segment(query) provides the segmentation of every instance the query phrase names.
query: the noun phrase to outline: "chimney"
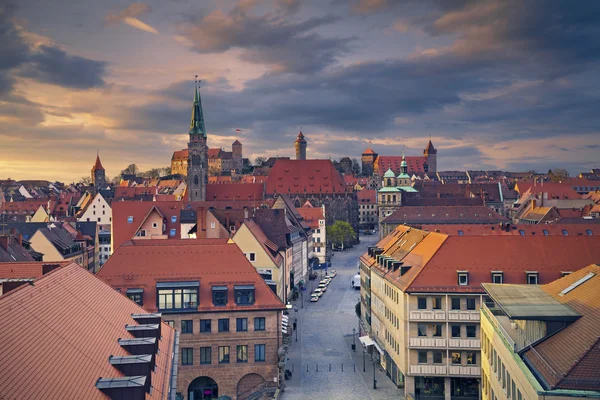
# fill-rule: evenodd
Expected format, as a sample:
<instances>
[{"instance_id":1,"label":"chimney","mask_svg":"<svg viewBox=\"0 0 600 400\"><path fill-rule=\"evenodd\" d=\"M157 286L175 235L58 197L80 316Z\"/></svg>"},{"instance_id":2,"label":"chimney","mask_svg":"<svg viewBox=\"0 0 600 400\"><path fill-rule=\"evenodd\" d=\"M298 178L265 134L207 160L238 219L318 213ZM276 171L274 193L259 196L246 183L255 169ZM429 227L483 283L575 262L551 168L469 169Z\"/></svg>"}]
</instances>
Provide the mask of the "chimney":
<instances>
[{"instance_id":1,"label":"chimney","mask_svg":"<svg viewBox=\"0 0 600 400\"><path fill-rule=\"evenodd\" d=\"M8 251L8 247L10 243L10 235L3 235L1 236L0 237L0 246L3 248L7 251Z\"/></svg>"},{"instance_id":2,"label":"chimney","mask_svg":"<svg viewBox=\"0 0 600 400\"><path fill-rule=\"evenodd\" d=\"M248 207L245 207L243 208L244 212L244 220L248 220L249 218L249 216Z\"/></svg>"}]
</instances>

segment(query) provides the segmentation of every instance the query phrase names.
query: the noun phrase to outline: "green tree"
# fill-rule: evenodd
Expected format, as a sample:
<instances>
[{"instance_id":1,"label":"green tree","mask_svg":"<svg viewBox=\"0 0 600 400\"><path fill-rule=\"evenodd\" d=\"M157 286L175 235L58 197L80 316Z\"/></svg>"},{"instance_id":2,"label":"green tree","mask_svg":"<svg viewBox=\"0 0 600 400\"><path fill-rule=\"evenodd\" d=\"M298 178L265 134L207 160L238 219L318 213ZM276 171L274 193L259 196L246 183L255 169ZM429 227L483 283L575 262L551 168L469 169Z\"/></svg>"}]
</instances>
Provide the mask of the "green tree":
<instances>
[{"instance_id":1,"label":"green tree","mask_svg":"<svg viewBox=\"0 0 600 400\"><path fill-rule=\"evenodd\" d=\"M254 161L254 166L258 166L258 167L262 166L263 163L267 161L267 158L262 156L258 156L260 157L256 157Z\"/></svg>"},{"instance_id":2,"label":"green tree","mask_svg":"<svg viewBox=\"0 0 600 400\"><path fill-rule=\"evenodd\" d=\"M137 165L135 164L130 164L128 167L121 171L121 174L129 174L136 175L139 173L139 169Z\"/></svg>"},{"instance_id":3,"label":"green tree","mask_svg":"<svg viewBox=\"0 0 600 400\"><path fill-rule=\"evenodd\" d=\"M346 243L350 243L356 238L356 234L353 228L348 222L344 221L335 221L335 223L327 228L327 242L337 246L341 245L343 248Z\"/></svg>"}]
</instances>

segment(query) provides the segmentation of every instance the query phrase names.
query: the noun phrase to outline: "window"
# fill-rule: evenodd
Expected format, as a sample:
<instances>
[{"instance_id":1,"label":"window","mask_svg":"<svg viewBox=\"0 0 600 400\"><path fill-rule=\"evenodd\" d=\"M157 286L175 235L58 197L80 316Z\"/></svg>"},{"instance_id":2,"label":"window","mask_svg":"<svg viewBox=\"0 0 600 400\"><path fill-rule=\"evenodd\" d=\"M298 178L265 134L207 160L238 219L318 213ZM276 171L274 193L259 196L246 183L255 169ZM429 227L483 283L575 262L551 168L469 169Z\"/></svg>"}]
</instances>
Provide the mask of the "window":
<instances>
[{"instance_id":1,"label":"window","mask_svg":"<svg viewBox=\"0 0 600 400\"><path fill-rule=\"evenodd\" d=\"M519 234L522 236L526 235L525 234L525 231L523 230L519 230Z\"/></svg>"},{"instance_id":2,"label":"window","mask_svg":"<svg viewBox=\"0 0 600 400\"><path fill-rule=\"evenodd\" d=\"M427 309L427 299L424 297L419 297L418 300L418 308L419 310L423 310Z\"/></svg>"},{"instance_id":3,"label":"window","mask_svg":"<svg viewBox=\"0 0 600 400\"><path fill-rule=\"evenodd\" d=\"M174 321L170 320L164 322L172 328L174 328Z\"/></svg>"},{"instance_id":4,"label":"window","mask_svg":"<svg viewBox=\"0 0 600 400\"><path fill-rule=\"evenodd\" d=\"M458 284L462 286L467 286L469 281L468 280L468 272L458 272Z\"/></svg>"},{"instance_id":5,"label":"window","mask_svg":"<svg viewBox=\"0 0 600 400\"><path fill-rule=\"evenodd\" d=\"M527 284L533 285L537 285L538 283L538 273L536 272L528 272L526 273L527 277Z\"/></svg>"},{"instance_id":6,"label":"window","mask_svg":"<svg viewBox=\"0 0 600 400\"><path fill-rule=\"evenodd\" d=\"M442 308L442 298L440 297L433 297L433 309L436 310L441 310Z\"/></svg>"},{"instance_id":7,"label":"window","mask_svg":"<svg viewBox=\"0 0 600 400\"><path fill-rule=\"evenodd\" d=\"M143 289L139 288L140 289L135 288L137 289L127 289L126 296L136 303L141 306L143 306Z\"/></svg>"},{"instance_id":8,"label":"window","mask_svg":"<svg viewBox=\"0 0 600 400\"><path fill-rule=\"evenodd\" d=\"M229 332L229 319L219 319L218 322L218 332Z\"/></svg>"},{"instance_id":9,"label":"window","mask_svg":"<svg viewBox=\"0 0 600 400\"><path fill-rule=\"evenodd\" d=\"M546 236L550 235L549 234L548 230L543 230L543 234Z\"/></svg>"},{"instance_id":10,"label":"window","mask_svg":"<svg viewBox=\"0 0 600 400\"><path fill-rule=\"evenodd\" d=\"M254 361L257 362L261 362L265 361L266 357L265 356L265 344L258 344L254 345L254 353L255 351L254 357Z\"/></svg>"},{"instance_id":11,"label":"window","mask_svg":"<svg viewBox=\"0 0 600 400\"><path fill-rule=\"evenodd\" d=\"M170 229L169 236L173 237L174 236L176 235L176 229Z\"/></svg>"},{"instance_id":12,"label":"window","mask_svg":"<svg viewBox=\"0 0 600 400\"><path fill-rule=\"evenodd\" d=\"M133 216L128 216L127 221L127 222L131 224L132 222L133 224Z\"/></svg>"},{"instance_id":13,"label":"window","mask_svg":"<svg viewBox=\"0 0 600 400\"><path fill-rule=\"evenodd\" d=\"M157 228L158 226L159 225L155 222L153 222L152 225L153 228Z\"/></svg>"},{"instance_id":14,"label":"window","mask_svg":"<svg viewBox=\"0 0 600 400\"><path fill-rule=\"evenodd\" d=\"M588 236L592 236L592 232L589 228L588 230L587 228L586 233Z\"/></svg>"},{"instance_id":15,"label":"window","mask_svg":"<svg viewBox=\"0 0 600 400\"><path fill-rule=\"evenodd\" d=\"M497 284L502 284L503 282L503 272L492 272L492 283Z\"/></svg>"},{"instance_id":16,"label":"window","mask_svg":"<svg viewBox=\"0 0 600 400\"><path fill-rule=\"evenodd\" d=\"M230 350L229 346L219 346L219 363L229 363L230 361Z\"/></svg>"},{"instance_id":17,"label":"window","mask_svg":"<svg viewBox=\"0 0 600 400\"><path fill-rule=\"evenodd\" d=\"M427 333L426 324L420 323L418 325L418 336L421 337L426 337L427 335Z\"/></svg>"},{"instance_id":18,"label":"window","mask_svg":"<svg viewBox=\"0 0 600 400\"><path fill-rule=\"evenodd\" d=\"M477 365L477 353L473 352L467 352L467 365Z\"/></svg>"},{"instance_id":19,"label":"window","mask_svg":"<svg viewBox=\"0 0 600 400\"><path fill-rule=\"evenodd\" d=\"M466 300L467 310L475 310L476 308L476 302L475 298L467 298Z\"/></svg>"},{"instance_id":20,"label":"window","mask_svg":"<svg viewBox=\"0 0 600 400\"><path fill-rule=\"evenodd\" d=\"M213 286L212 289L213 301L213 305L216 306L226 306L227 304L227 286Z\"/></svg>"},{"instance_id":21,"label":"window","mask_svg":"<svg viewBox=\"0 0 600 400\"><path fill-rule=\"evenodd\" d=\"M451 298L451 306L452 310L460 310L461 308L461 299L456 297L452 297L454 298Z\"/></svg>"},{"instance_id":22,"label":"window","mask_svg":"<svg viewBox=\"0 0 600 400\"><path fill-rule=\"evenodd\" d=\"M237 305L250 305L254 304L255 295L254 297L255 292L254 285L248 285L244 286L234 286L235 301Z\"/></svg>"},{"instance_id":23,"label":"window","mask_svg":"<svg viewBox=\"0 0 600 400\"><path fill-rule=\"evenodd\" d=\"M566 230L562 230L562 234L565 236L568 236L568 231Z\"/></svg>"},{"instance_id":24,"label":"window","mask_svg":"<svg viewBox=\"0 0 600 400\"><path fill-rule=\"evenodd\" d=\"M433 333L433 337L441 337L442 335L442 325L440 324L433 324L432 327Z\"/></svg>"},{"instance_id":25,"label":"window","mask_svg":"<svg viewBox=\"0 0 600 400\"><path fill-rule=\"evenodd\" d=\"M501 369L502 387L505 388L506 388L506 372L505 365L503 364L501 365Z\"/></svg>"},{"instance_id":26,"label":"window","mask_svg":"<svg viewBox=\"0 0 600 400\"><path fill-rule=\"evenodd\" d=\"M177 216L171 216L171 221L172 223L176 223L177 221Z\"/></svg>"},{"instance_id":27,"label":"window","mask_svg":"<svg viewBox=\"0 0 600 400\"><path fill-rule=\"evenodd\" d=\"M255 253L249 253L249 260L252 262L254 262L256 258L255 255Z\"/></svg>"},{"instance_id":28,"label":"window","mask_svg":"<svg viewBox=\"0 0 600 400\"><path fill-rule=\"evenodd\" d=\"M460 325L451 325L451 334L452 338L460 338L461 336L460 329Z\"/></svg>"},{"instance_id":29,"label":"window","mask_svg":"<svg viewBox=\"0 0 600 400\"><path fill-rule=\"evenodd\" d=\"M511 381L511 389L512 397L515 398L516 398L516 385L514 381Z\"/></svg>"},{"instance_id":30,"label":"window","mask_svg":"<svg viewBox=\"0 0 600 400\"><path fill-rule=\"evenodd\" d=\"M211 364L212 362L212 348L210 347L201 347L200 350L200 364Z\"/></svg>"},{"instance_id":31,"label":"window","mask_svg":"<svg viewBox=\"0 0 600 400\"><path fill-rule=\"evenodd\" d=\"M507 370L507 398L510 398L511 396L511 376L509 372Z\"/></svg>"},{"instance_id":32,"label":"window","mask_svg":"<svg viewBox=\"0 0 600 400\"><path fill-rule=\"evenodd\" d=\"M246 345L239 345L238 344L236 354L237 352L237 362L239 363L248 362L248 346Z\"/></svg>"},{"instance_id":33,"label":"window","mask_svg":"<svg viewBox=\"0 0 600 400\"><path fill-rule=\"evenodd\" d=\"M241 331L248 331L247 318L237 318L236 321L236 331L240 332Z\"/></svg>"},{"instance_id":34,"label":"window","mask_svg":"<svg viewBox=\"0 0 600 400\"><path fill-rule=\"evenodd\" d=\"M418 363L421 364L427 364L427 352L425 351L419 351L418 354Z\"/></svg>"},{"instance_id":35,"label":"window","mask_svg":"<svg viewBox=\"0 0 600 400\"><path fill-rule=\"evenodd\" d=\"M443 357L443 353L440 351L434 351L433 354L433 363L436 364L442 364Z\"/></svg>"},{"instance_id":36,"label":"window","mask_svg":"<svg viewBox=\"0 0 600 400\"><path fill-rule=\"evenodd\" d=\"M517 400L522 400L522 395L520 391L521 390L517 390Z\"/></svg>"},{"instance_id":37,"label":"window","mask_svg":"<svg viewBox=\"0 0 600 400\"><path fill-rule=\"evenodd\" d=\"M198 304L198 292L199 282L162 282L156 284L158 295L158 306L159 310L166 310L173 309L177 310L186 309L197 308Z\"/></svg>"},{"instance_id":38,"label":"window","mask_svg":"<svg viewBox=\"0 0 600 400\"><path fill-rule=\"evenodd\" d=\"M453 352L452 355L452 364L459 365L461 365L461 353L459 352Z\"/></svg>"},{"instance_id":39,"label":"window","mask_svg":"<svg viewBox=\"0 0 600 400\"><path fill-rule=\"evenodd\" d=\"M193 320L182 320L181 323L181 332L185 334L189 334L193 333Z\"/></svg>"},{"instance_id":40,"label":"window","mask_svg":"<svg viewBox=\"0 0 600 400\"><path fill-rule=\"evenodd\" d=\"M467 324L466 329L467 338L475 338L476 336L476 326L474 325L468 325Z\"/></svg>"},{"instance_id":41,"label":"window","mask_svg":"<svg viewBox=\"0 0 600 400\"><path fill-rule=\"evenodd\" d=\"M193 348L182 348L182 365L193 365Z\"/></svg>"},{"instance_id":42,"label":"window","mask_svg":"<svg viewBox=\"0 0 600 400\"><path fill-rule=\"evenodd\" d=\"M200 322L200 332L203 333L210 333L211 331L211 320L209 319L201 319Z\"/></svg>"},{"instance_id":43,"label":"window","mask_svg":"<svg viewBox=\"0 0 600 400\"><path fill-rule=\"evenodd\" d=\"M264 331L265 329L265 317L255 317L254 320L254 330L257 331Z\"/></svg>"}]
</instances>

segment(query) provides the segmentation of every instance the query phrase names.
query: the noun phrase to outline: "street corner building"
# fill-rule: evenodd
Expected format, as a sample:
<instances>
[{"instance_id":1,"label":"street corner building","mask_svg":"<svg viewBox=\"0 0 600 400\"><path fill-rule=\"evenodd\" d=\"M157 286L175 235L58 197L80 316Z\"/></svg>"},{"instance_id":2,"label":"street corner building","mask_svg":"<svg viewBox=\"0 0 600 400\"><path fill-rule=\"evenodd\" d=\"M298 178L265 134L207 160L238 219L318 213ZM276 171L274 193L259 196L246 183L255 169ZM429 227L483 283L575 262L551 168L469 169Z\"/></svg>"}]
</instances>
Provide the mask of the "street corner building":
<instances>
[{"instance_id":1,"label":"street corner building","mask_svg":"<svg viewBox=\"0 0 600 400\"><path fill-rule=\"evenodd\" d=\"M533 291L569 273L594 263L600 258L600 237L592 235L490 235L473 233L469 235L449 235L400 225L360 257L361 295L361 332L372 340L360 340L365 343L373 342L369 349L395 383L417 399L476 399L480 398L483 360L481 356L482 334L480 311L488 300L487 283L502 284L500 288L513 284L525 285L528 290ZM523 353L526 359L536 352ZM520 400L534 398L524 394ZM487 379L492 381L491 374L487 372ZM572 362L580 356L573 355Z\"/></svg>"},{"instance_id":2,"label":"street corner building","mask_svg":"<svg viewBox=\"0 0 600 400\"><path fill-rule=\"evenodd\" d=\"M148 312L75 263L67 261L54 266L44 263L27 262L10 265L14 275L34 277L26 283L0 296L1 333L2 337L0 360L4 368L0 378L0 399L158 399L169 400L175 397L176 352L178 336L176 331L161 321L161 315Z\"/></svg>"},{"instance_id":3,"label":"street corner building","mask_svg":"<svg viewBox=\"0 0 600 400\"><path fill-rule=\"evenodd\" d=\"M127 296L150 312L160 312L167 323L180 332L178 363L177 392L180 399L216 398L220 396L227 396L232 399L245 399L275 392L280 379L278 351L282 344L282 313L285 307L236 244L226 239L173 240L148 240L127 242L119 247L99 272L98 277Z\"/></svg>"}]
</instances>

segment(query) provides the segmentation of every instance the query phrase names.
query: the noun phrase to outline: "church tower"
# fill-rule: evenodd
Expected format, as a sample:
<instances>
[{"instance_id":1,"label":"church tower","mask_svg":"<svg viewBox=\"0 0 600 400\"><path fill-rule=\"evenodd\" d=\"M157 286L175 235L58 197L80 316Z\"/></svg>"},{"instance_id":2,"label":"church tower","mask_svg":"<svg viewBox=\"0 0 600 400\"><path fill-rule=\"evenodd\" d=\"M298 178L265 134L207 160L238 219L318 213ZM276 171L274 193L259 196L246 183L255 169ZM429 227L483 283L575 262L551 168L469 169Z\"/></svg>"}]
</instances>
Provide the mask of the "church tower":
<instances>
[{"instance_id":1,"label":"church tower","mask_svg":"<svg viewBox=\"0 0 600 400\"><path fill-rule=\"evenodd\" d=\"M188 197L189 201L205 201L206 197L206 185L208 181L208 163L207 136L204 121L199 88L195 84L194 93L194 99L189 133L188 152L187 187Z\"/></svg>"},{"instance_id":2,"label":"church tower","mask_svg":"<svg viewBox=\"0 0 600 400\"><path fill-rule=\"evenodd\" d=\"M102 189L106 189L106 183L105 170L103 167L99 158L99 152L97 155L96 161L94 165L91 170L91 174L92 184L96 190Z\"/></svg>"},{"instance_id":3,"label":"church tower","mask_svg":"<svg viewBox=\"0 0 600 400\"><path fill-rule=\"evenodd\" d=\"M306 154L307 142L304 138L304 134L300 131L294 144L295 145L296 155L296 160L306 160Z\"/></svg>"},{"instance_id":4,"label":"church tower","mask_svg":"<svg viewBox=\"0 0 600 400\"><path fill-rule=\"evenodd\" d=\"M430 177L435 175L437 171L437 151L434 147L430 139L426 148L423 153L427 161L428 167L427 172Z\"/></svg>"}]
</instances>

